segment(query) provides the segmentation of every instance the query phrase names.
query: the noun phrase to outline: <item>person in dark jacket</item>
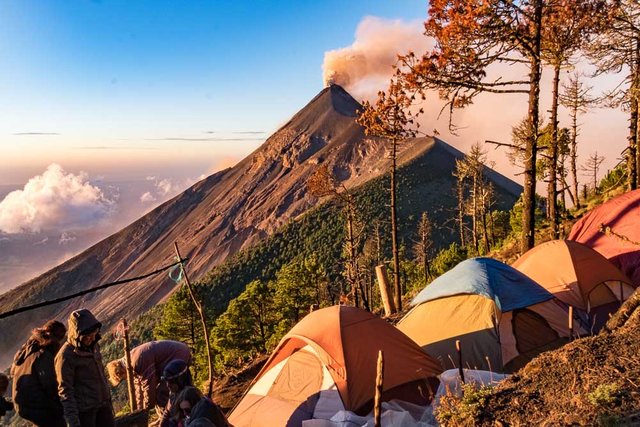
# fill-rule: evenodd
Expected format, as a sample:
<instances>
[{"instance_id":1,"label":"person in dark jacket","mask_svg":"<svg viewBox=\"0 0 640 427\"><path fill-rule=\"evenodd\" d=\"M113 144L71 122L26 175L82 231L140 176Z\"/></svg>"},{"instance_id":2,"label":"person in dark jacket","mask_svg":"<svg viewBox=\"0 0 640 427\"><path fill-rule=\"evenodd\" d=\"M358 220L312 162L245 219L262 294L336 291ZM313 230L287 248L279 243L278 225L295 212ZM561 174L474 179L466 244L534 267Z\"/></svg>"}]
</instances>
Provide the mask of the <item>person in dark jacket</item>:
<instances>
[{"instance_id":1,"label":"person in dark jacket","mask_svg":"<svg viewBox=\"0 0 640 427\"><path fill-rule=\"evenodd\" d=\"M7 376L0 372L0 417L4 416L8 412L13 410L14 406L12 402L8 401L4 398L4 395L8 389L9 379Z\"/></svg>"},{"instance_id":2,"label":"person in dark jacket","mask_svg":"<svg viewBox=\"0 0 640 427\"><path fill-rule=\"evenodd\" d=\"M162 340L145 343L136 347L131 350L131 359L138 409L155 407L159 415L168 402L169 392L167 385L160 381L164 368L172 361L178 359L189 363L191 359L191 352L186 343L168 340ZM122 381L126 379L126 365L125 358L108 362L107 369L111 385L115 387Z\"/></svg>"},{"instance_id":3,"label":"person in dark jacket","mask_svg":"<svg viewBox=\"0 0 640 427\"><path fill-rule=\"evenodd\" d=\"M204 420L208 420L213 425L217 427L228 427L230 426L222 410L212 401L208 397L203 397L191 408L190 420L187 424L188 427L196 426L201 424L205 425Z\"/></svg>"},{"instance_id":4,"label":"person in dark jacket","mask_svg":"<svg viewBox=\"0 0 640 427\"><path fill-rule=\"evenodd\" d=\"M168 401L159 419L159 427L176 427L177 425L172 418L176 411L175 406L176 398L181 391L187 387L192 385L192 381L188 363L182 360L173 360L164 368L161 380L166 383L170 393Z\"/></svg>"},{"instance_id":5,"label":"person in dark jacket","mask_svg":"<svg viewBox=\"0 0 640 427\"><path fill-rule=\"evenodd\" d=\"M46 323L43 327L34 329L30 338L15 355L11 371L13 378L12 394L18 415L38 426L64 427L66 424L64 420L62 407L57 390L57 382L54 363L55 357L64 340L66 329L64 325L60 322L53 320Z\"/></svg>"},{"instance_id":6,"label":"person in dark jacket","mask_svg":"<svg viewBox=\"0 0 640 427\"><path fill-rule=\"evenodd\" d=\"M68 323L68 339L55 358L55 365L58 384L58 393L63 407L64 417L68 427L114 427L114 417L109 388L104 371L99 345L101 323L94 316L89 310L81 309L71 313Z\"/></svg>"}]
</instances>

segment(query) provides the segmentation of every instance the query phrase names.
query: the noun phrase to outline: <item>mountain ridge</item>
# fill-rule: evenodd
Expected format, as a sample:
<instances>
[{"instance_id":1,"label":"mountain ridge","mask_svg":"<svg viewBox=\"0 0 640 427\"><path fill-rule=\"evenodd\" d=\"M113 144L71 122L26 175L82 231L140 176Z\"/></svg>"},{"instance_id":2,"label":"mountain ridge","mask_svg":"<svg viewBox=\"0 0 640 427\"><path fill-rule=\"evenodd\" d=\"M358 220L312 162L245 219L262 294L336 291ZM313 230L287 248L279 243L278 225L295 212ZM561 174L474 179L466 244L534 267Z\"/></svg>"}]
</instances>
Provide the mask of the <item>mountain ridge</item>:
<instances>
[{"instance_id":1,"label":"mountain ridge","mask_svg":"<svg viewBox=\"0 0 640 427\"><path fill-rule=\"evenodd\" d=\"M174 260L173 242L178 242L183 256L189 258L189 274L194 281L232 255L273 233L293 218L301 215L318 202L306 189L306 182L319 163L326 164L339 181L350 187L361 184L387 171L389 161L385 157L385 140L365 137L363 130L354 120L360 104L338 85L324 89L252 153L233 167L218 172L195 184L184 192L159 206L121 230L53 269L0 296L0 311L68 294L103 283L152 271ZM0 365L10 360L10 356L32 328L50 318L65 319L70 311L79 307L90 308L109 325L122 316L133 316L144 312L164 299L176 285L163 275L151 278L140 284L120 286L84 296L68 303L44 308L0 321L0 328L6 331L0 339ZM415 140L400 151L401 163L427 152L431 146L449 147L445 142L428 138Z\"/></svg>"}]
</instances>

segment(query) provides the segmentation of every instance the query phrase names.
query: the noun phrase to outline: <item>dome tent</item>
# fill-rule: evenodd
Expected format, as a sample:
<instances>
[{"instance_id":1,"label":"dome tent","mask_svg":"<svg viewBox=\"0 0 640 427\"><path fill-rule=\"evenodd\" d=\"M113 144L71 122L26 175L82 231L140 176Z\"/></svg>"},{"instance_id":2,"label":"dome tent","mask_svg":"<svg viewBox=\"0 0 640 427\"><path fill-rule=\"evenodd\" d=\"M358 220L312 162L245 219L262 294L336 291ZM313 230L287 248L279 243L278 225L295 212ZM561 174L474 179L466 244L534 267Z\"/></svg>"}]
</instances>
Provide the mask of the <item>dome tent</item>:
<instances>
[{"instance_id":1,"label":"dome tent","mask_svg":"<svg viewBox=\"0 0 640 427\"><path fill-rule=\"evenodd\" d=\"M440 361L444 369L457 368L456 340L461 341L463 367L498 372L511 372L522 366L539 353L562 345L569 338L568 308L546 290L522 273L499 261L489 258L472 258L459 263L456 267L436 279L419 293L410 304L414 307L400 321L396 327L416 342L430 355Z\"/></svg>"},{"instance_id":2,"label":"dome tent","mask_svg":"<svg viewBox=\"0 0 640 427\"><path fill-rule=\"evenodd\" d=\"M385 362L383 400L398 399L421 405L428 405L437 389L438 381L436 377L441 371L439 364L427 355L411 340L383 319L361 309L344 306L334 306L310 313L295 326L280 342L244 396L229 415L229 422L237 427L248 426L299 426L304 420L316 418L328 419L340 410L347 410L363 415L371 410L373 401L378 351L383 350Z\"/></svg>"},{"instance_id":3,"label":"dome tent","mask_svg":"<svg viewBox=\"0 0 640 427\"><path fill-rule=\"evenodd\" d=\"M588 212L574 224L569 234L568 239L580 242L596 250L615 265L632 280L635 285L640 285L640 228L640 190L634 190L615 197ZM613 233L605 233L600 229L608 226Z\"/></svg>"},{"instance_id":4,"label":"dome tent","mask_svg":"<svg viewBox=\"0 0 640 427\"><path fill-rule=\"evenodd\" d=\"M555 240L540 244L522 255L512 266L534 280L561 301L583 312L587 319L587 324L593 332L599 331L606 321L634 291L635 286L631 284L631 280L601 254L587 246L571 240Z\"/></svg>"}]
</instances>

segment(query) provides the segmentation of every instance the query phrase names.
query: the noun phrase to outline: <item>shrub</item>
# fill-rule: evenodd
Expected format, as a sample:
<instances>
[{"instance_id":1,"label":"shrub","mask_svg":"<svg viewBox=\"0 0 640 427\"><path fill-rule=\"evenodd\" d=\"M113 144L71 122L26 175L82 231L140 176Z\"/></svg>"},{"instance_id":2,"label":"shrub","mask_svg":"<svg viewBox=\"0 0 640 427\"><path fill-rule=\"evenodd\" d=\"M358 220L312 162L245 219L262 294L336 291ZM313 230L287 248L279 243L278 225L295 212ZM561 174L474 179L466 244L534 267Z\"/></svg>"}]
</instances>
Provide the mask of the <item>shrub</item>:
<instances>
[{"instance_id":1,"label":"shrub","mask_svg":"<svg viewBox=\"0 0 640 427\"><path fill-rule=\"evenodd\" d=\"M468 426L474 425L474 421L481 411L485 404L487 398L491 393L491 387L482 387L478 388L472 383L462 385L463 394L460 398L452 394L448 394L442 397L436 411L435 415L438 422L442 425L459 425Z\"/></svg>"}]
</instances>

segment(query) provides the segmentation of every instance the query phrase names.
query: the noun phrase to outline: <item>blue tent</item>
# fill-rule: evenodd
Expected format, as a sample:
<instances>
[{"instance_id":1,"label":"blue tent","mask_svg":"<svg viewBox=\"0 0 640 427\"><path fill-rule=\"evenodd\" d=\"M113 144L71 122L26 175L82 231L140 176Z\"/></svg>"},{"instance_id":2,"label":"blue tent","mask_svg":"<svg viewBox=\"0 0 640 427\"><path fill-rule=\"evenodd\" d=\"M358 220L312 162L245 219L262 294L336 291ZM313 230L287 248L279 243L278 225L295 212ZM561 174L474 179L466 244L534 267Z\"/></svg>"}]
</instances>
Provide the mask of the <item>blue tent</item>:
<instances>
[{"instance_id":1,"label":"blue tent","mask_svg":"<svg viewBox=\"0 0 640 427\"><path fill-rule=\"evenodd\" d=\"M522 366L539 353L556 347L564 343L571 332L568 326L568 308L545 289L523 273L497 260L480 257L463 261L454 268L436 279L418 294L411 303L413 307L398 324L398 328L422 347L424 351L441 362L444 369L449 369L457 366L461 357L463 367L501 372L511 372ZM458 356L456 348L459 344L462 349L462 356Z\"/></svg>"},{"instance_id":2,"label":"blue tent","mask_svg":"<svg viewBox=\"0 0 640 427\"><path fill-rule=\"evenodd\" d=\"M492 258L478 257L463 261L451 270L436 279L426 287L412 300L411 305L415 306L428 301L455 295L472 294L484 296L494 301L499 309L504 312L526 307L555 298L552 294L527 276L510 266Z\"/></svg>"}]
</instances>

